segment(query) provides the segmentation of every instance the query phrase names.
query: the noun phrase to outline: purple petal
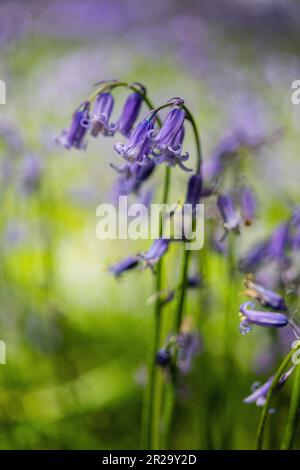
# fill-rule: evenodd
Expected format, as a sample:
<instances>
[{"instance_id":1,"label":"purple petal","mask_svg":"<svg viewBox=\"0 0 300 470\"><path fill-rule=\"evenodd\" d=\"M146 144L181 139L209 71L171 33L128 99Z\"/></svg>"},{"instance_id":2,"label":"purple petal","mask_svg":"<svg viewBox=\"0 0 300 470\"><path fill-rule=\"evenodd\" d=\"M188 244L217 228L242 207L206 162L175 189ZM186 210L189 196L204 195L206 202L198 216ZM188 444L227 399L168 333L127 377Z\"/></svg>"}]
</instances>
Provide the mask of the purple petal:
<instances>
[{"instance_id":1,"label":"purple petal","mask_svg":"<svg viewBox=\"0 0 300 470\"><path fill-rule=\"evenodd\" d=\"M246 318L248 322L259 326L268 327L282 327L288 325L288 319L286 315L282 313L278 313L253 310L254 304L251 302L246 302L240 306L240 311Z\"/></svg>"}]
</instances>

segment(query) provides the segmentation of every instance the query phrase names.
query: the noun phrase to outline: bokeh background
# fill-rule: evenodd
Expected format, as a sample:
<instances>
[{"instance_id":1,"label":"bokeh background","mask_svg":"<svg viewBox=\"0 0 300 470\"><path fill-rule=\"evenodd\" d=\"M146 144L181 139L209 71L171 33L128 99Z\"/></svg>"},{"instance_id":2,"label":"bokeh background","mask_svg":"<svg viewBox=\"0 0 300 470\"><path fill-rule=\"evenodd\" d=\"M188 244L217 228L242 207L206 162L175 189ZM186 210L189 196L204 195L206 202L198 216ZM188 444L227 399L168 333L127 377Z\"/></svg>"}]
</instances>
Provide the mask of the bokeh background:
<instances>
[{"instance_id":1,"label":"bokeh background","mask_svg":"<svg viewBox=\"0 0 300 470\"><path fill-rule=\"evenodd\" d=\"M237 239L237 251L242 253L257 240L271 233L277 223L289 215L291 207L299 202L299 141L300 107L291 103L291 83L300 77L300 10L298 1L244 0L181 1L171 0L88 0L0 1L0 77L7 84L7 104L0 107L1 206L0 291L0 338L6 342L7 364L0 366L0 448L5 449L133 449L139 447L142 399L147 373L146 367L153 311L146 301L153 292L153 277L151 271L133 272L117 281L107 272L107 267L122 257L149 247L149 242L119 241L99 241L96 236L96 207L110 198L111 188L116 176L109 164L118 160L111 147L115 139L96 139L90 142L87 151L66 150L56 145L53 139L68 125L75 107L89 95L96 81L115 78L144 83L156 105L174 96L182 96L194 113L200 128L205 160L209 158L219 140L237 126L254 135L281 134L274 144L263 147L251 162L247 176L256 191L259 209L256 222ZM243 299L243 274L238 274L235 283L230 282L224 257L205 242L206 282L210 290L209 299L200 291L193 291L186 306L186 314L201 336L201 350L180 389L173 428L172 447L182 449L253 448L260 409L242 402L253 382L268 379L289 345L265 331L255 331L245 337L239 334L238 308ZM269 446L277 448L286 412L290 387L288 383L276 406L268 436ZM177 169L173 173L172 193L175 201L185 196L186 175ZM175 285L178 272L178 251L171 249L167 262L168 284ZM227 291L231 291L232 311L228 322L222 314ZM147 186L151 189L160 189L162 172L160 168ZM116 118L126 93L118 90ZM168 319L172 317L173 307L171 303L163 312ZM187 147L193 159L193 142L188 133ZM224 377L224 361L230 362L230 373Z\"/></svg>"}]
</instances>

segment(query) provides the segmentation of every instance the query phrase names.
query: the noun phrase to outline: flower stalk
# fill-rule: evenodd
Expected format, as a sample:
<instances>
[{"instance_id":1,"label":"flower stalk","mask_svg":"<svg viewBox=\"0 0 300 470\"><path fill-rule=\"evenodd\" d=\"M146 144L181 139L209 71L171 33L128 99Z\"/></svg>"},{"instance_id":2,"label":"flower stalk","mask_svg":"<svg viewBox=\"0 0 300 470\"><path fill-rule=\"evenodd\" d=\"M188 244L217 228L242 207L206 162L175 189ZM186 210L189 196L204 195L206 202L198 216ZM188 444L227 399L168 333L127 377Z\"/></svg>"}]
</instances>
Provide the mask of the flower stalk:
<instances>
[{"instance_id":1,"label":"flower stalk","mask_svg":"<svg viewBox=\"0 0 300 470\"><path fill-rule=\"evenodd\" d=\"M291 398L288 416L286 427L281 447L282 450L290 450L293 448L293 444L296 433L299 418L300 400L300 369L299 364L296 368Z\"/></svg>"},{"instance_id":2,"label":"flower stalk","mask_svg":"<svg viewBox=\"0 0 300 470\"><path fill-rule=\"evenodd\" d=\"M291 349L282 362L279 367L275 375L267 395L266 401L262 411L258 426L257 432L256 443L256 450L262 450L263 448L264 436L265 428L270 408L273 399L277 390L278 385L282 376L282 375L289 364L293 355L299 348L299 345L298 347Z\"/></svg>"}]
</instances>

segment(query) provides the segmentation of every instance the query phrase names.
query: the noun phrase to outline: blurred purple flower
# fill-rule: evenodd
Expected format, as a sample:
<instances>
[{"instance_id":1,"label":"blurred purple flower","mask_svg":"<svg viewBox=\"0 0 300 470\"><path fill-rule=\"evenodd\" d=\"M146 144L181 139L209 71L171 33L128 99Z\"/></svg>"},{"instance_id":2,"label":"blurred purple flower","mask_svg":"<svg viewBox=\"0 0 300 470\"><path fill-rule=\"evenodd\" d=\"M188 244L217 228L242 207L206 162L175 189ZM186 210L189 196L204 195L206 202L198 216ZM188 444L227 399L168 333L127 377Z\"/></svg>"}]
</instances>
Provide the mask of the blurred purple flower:
<instances>
[{"instance_id":1,"label":"blurred purple flower","mask_svg":"<svg viewBox=\"0 0 300 470\"><path fill-rule=\"evenodd\" d=\"M152 160L142 165L137 164L139 163L127 163L121 168L117 169L120 175L113 187L112 194L113 200L118 201L118 197L124 195L128 195L132 193L138 193L143 183L150 177L153 172L155 168L155 164Z\"/></svg>"},{"instance_id":2,"label":"blurred purple flower","mask_svg":"<svg viewBox=\"0 0 300 470\"><path fill-rule=\"evenodd\" d=\"M139 257L137 256L131 256L115 264L109 268L109 270L113 275L117 277L121 276L124 272L130 270L138 266L139 261Z\"/></svg>"},{"instance_id":3,"label":"blurred purple flower","mask_svg":"<svg viewBox=\"0 0 300 470\"><path fill-rule=\"evenodd\" d=\"M226 231L232 231L238 234L240 229L240 217L234 206L233 200L230 196L226 195L219 195L217 201L217 205L224 223L223 225Z\"/></svg>"},{"instance_id":4,"label":"blurred purple flower","mask_svg":"<svg viewBox=\"0 0 300 470\"><path fill-rule=\"evenodd\" d=\"M170 366L171 360L171 356L169 351L165 348L161 348L157 353L156 356L156 364L163 368Z\"/></svg>"},{"instance_id":5,"label":"blurred purple flower","mask_svg":"<svg viewBox=\"0 0 300 470\"><path fill-rule=\"evenodd\" d=\"M273 291L266 289L262 286L256 283L249 279L246 279L245 284L247 289L245 294L258 300L262 306L272 308L270 309L277 310L286 311L287 309L285 302L282 296Z\"/></svg>"},{"instance_id":6,"label":"blurred purple flower","mask_svg":"<svg viewBox=\"0 0 300 470\"><path fill-rule=\"evenodd\" d=\"M42 171L42 165L41 161L39 157L33 154L29 154L24 158L21 177L21 184L24 191L28 194L38 189L40 184Z\"/></svg>"},{"instance_id":7,"label":"blurred purple flower","mask_svg":"<svg viewBox=\"0 0 300 470\"><path fill-rule=\"evenodd\" d=\"M13 220L9 220L4 229L4 239L5 241L7 246L11 247L15 247L19 245L26 237L26 228L23 224L16 220L11 219Z\"/></svg>"},{"instance_id":8,"label":"blurred purple flower","mask_svg":"<svg viewBox=\"0 0 300 470\"><path fill-rule=\"evenodd\" d=\"M203 167L203 174L206 179L210 180L219 177L221 173L224 169L226 162L227 164L228 159L235 155L238 151L240 146L240 142L236 133L233 133L223 138L216 147L213 152L212 156L209 160L204 162Z\"/></svg>"},{"instance_id":9,"label":"blurred purple flower","mask_svg":"<svg viewBox=\"0 0 300 470\"><path fill-rule=\"evenodd\" d=\"M189 277L187 281L187 286L190 288L197 288L201 286L203 282L200 276L198 275L189 276Z\"/></svg>"},{"instance_id":10,"label":"blurred purple flower","mask_svg":"<svg viewBox=\"0 0 300 470\"><path fill-rule=\"evenodd\" d=\"M282 223L276 228L270 240L268 248L268 256L272 259L285 259L285 251L287 244L289 236L289 225L286 223Z\"/></svg>"},{"instance_id":11,"label":"blurred purple flower","mask_svg":"<svg viewBox=\"0 0 300 470\"><path fill-rule=\"evenodd\" d=\"M146 261L151 266L157 263L167 251L171 240L170 239L158 238L153 243L147 252L141 255L142 259Z\"/></svg>"},{"instance_id":12,"label":"blurred purple flower","mask_svg":"<svg viewBox=\"0 0 300 470\"><path fill-rule=\"evenodd\" d=\"M294 209L292 217L292 222L294 226L296 226L300 225L300 207L298 207Z\"/></svg>"},{"instance_id":13,"label":"blurred purple flower","mask_svg":"<svg viewBox=\"0 0 300 470\"><path fill-rule=\"evenodd\" d=\"M241 207L242 217L245 225L247 226L251 225L255 217L256 211L256 204L255 197L253 191L249 189L251 188L245 187L242 188L241 197Z\"/></svg>"},{"instance_id":14,"label":"blurred purple flower","mask_svg":"<svg viewBox=\"0 0 300 470\"><path fill-rule=\"evenodd\" d=\"M268 252L268 241L262 241L257 244L252 248L248 251L248 252L240 261L240 268L243 272L252 271L259 266L264 259L265 259Z\"/></svg>"},{"instance_id":15,"label":"blurred purple flower","mask_svg":"<svg viewBox=\"0 0 300 470\"><path fill-rule=\"evenodd\" d=\"M153 196L154 192L153 188L149 188L151 189L146 189L143 191L141 193L138 200L139 204L141 204L145 206L146 208L150 208L151 203L153 199Z\"/></svg>"},{"instance_id":16,"label":"blurred purple flower","mask_svg":"<svg viewBox=\"0 0 300 470\"><path fill-rule=\"evenodd\" d=\"M181 333L178 335L177 342L179 351L178 356L178 368L183 375L187 374L190 370L192 365L192 361L196 354L200 351L200 347L201 343L199 334L194 333Z\"/></svg>"},{"instance_id":17,"label":"blurred purple flower","mask_svg":"<svg viewBox=\"0 0 300 470\"><path fill-rule=\"evenodd\" d=\"M212 180L220 177L222 172L226 169L227 165L244 149L251 151L255 151L272 139L266 139L261 134L257 135L251 135L249 132L239 128L235 128L230 134L221 139L221 140L215 148L211 158L203 163L203 175L205 179Z\"/></svg>"},{"instance_id":18,"label":"blurred purple flower","mask_svg":"<svg viewBox=\"0 0 300 470\"><path fill-rule=\"evenodd\" d=\"M290 242L292 250L297 251L300 249L300 226L296 226L296 227L295 231L291 237Z\"/></svg>"},{"instance_id":19,"label":"blurred purple flower","mask_svg":"<svg viewBox=\"0 0 300 470\"><path fill-rule=\"evenodd\" d=\"M265 383L257 388L247 397L243 400L244 403L249 404L255 403L258 406L262 406L265 404L268 393L273 381L274 377L275 376L271 376ZM278 386L280 388L283 386L286 381L293 371L295 366L292 366L287 372L282 375L279 381Z\"/></svg>"}]
</instances>

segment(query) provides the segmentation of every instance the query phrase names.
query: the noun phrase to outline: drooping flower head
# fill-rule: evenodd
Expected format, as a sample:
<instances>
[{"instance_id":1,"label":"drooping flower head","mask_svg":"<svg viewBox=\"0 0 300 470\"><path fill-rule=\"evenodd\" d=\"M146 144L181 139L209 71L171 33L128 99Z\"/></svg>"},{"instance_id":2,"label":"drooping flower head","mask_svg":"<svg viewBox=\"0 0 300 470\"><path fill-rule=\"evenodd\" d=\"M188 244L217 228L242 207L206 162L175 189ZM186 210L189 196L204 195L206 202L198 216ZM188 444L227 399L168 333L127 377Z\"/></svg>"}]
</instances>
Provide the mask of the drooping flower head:
<instances>
[{"instance_id":1,"label":"drooping flower head","mask_svg":"<svg viewBox=\"0 0 300 470\"><path fill-rule=\"evenodd\" d=\"M268 251L268 257L272 259L283 260L285 257L285 249L286 249L289 237L289 223L283 223L278 225L273 234L269 242Z\"/></svg>"},{"instance_id":2,"label":"drooping flower head","mask_svg":"<svg viewBox=\"0 0 300 470\"><path fill-rule=\"evenodd\" d=\"M100 133L106 136L113 136L117 128L117 124L109 124L109 120L113 109L114 102L114 98L110 92L102 92L97 96L94 108L92 114L92 123L91 136L97 137Z\"/></svg>"},{"instance_id":3,"label":"drooping flower head","mask_svg":"<svg viewBox=\"0 0 300 470\"><path fill-rule=\"evenodd\" d=\"M166 371L167 373L172 374L175 372L176 366L182 375L186 375L191 369L194 357L199 353L201 345L201 339L198 333L191 332L182 332L175 336L169 336L164 347L159 350L156 356L156 363Z\"/></svg>"},{"instance_id":4,"label":"drooping flower head","mask_svg":"<svg viewBox=\"0 0 300 470\"><path fill-rule=\"evenodd\" d=\"M89 107L90 107L89 102L85 102L77 109L73 115L71 124L69 129L63 131L61 135L56 140L56 142L68 149L72 147L79 149L83 149L86 148L86 143L84 139L88 130L90 126Z\"/></svg>"},{"instance_id":5,"label":"drooping flower head","mask_svg":"<svg viewBox=\"0 0 300 470\"><path fill-rule=\"evenodd\" d=\"M194 357L200 350L200 344L201 344L199 335L195 333L190 333L184 332L179 334L177 338L178 350L178 367L181 373L185 375L191 370L192 362Z\"/></svg>"},{"instance_id":6,"label":"drooping flower head","mask_svg":"<svg viewBox=\"0 0 300 470\"><path fill-rule=\"evenodd\" d=\"M132 193L138 193L140 189L144 182L148 180L155 168L155 163L151 160L143 165L136 163L131 164L126 162L121 168L116 168L119 173L119 176L113 188L112 194L114 200L118 201L118 197L124 195L128 195Z\"/></svg>"},{"instance_id":7,"label":"drooping flower head","mask_svg":"<svg viewBox=\"0 0 300 470\"><path fill-rule=\"evenodd\" d=\"M287 309L285 302L282 296L275 292L267 289L260 285L253 282L249 277L245 280L246 290L246 295L253 298L258 300L262 306L271 308L272 310L286 311Z\"/></svg>"},{"instance_id":8,"label":"drooping flower head","mask_svg":"<svg viewBox=\"0 0 300 470\"><path fill-rule=\"evenodd\" d=\"M167 368L171 363L171 356L169 351L165 348L162 348L157 352L156 357L156 364L163 368Z\"/></svg>"},{"instance_id":9,"label":"drooping flower head","mask_svg":"<svg viewBox=\"0 0 300 470\"><path fill-rule=\"evenodd\" d=\"M258 406L264 406L268 393L273 381L274 377L275 376L271 376L265 383L258 387L248 396L243 400L244 403L249 404L255 403L257 407ZM289 370L282 375L280 379L278 384L278 388L281 388L284 384L293 371L295 367L296 366L292 366Z\"/></svg>"},{"instance_id":10,"label":"drooping flower head","mask_svg":"<svg viewBox=\"0 0 300 470\"><path fill-rule=\"evenodd\" d=\"M185 202L187 204L191 204L194 208L199 202L202 194L203 182L202 178L200 174L195 174L190 177L190 178L188 182L188 186L187 191Z\"/></svg>"},{"instance_id":11,"label":"drooping flower head","mask_svg":"<svg viewBox=\"0 0 300 470\"><path fill-rule=\"evenodd\" d=\"M126 271L133 269L138 265L140 260L138 256L131 256L127 258L123 260L122 260L109 268L109 271L117 277L119 277Z\"/></svg>"},{"instance_id":12,"label":"drooping flower head","mask_svg":"<svg viewBox=\"0 0 300 470\"><path fill-rule=\"evenodd\" d=\"M147 252L141 255L140 255L142 259L146 261L150 266L157 264L157 263L167 251L171 240L169 239L161 238L157 238L153 243Z\"/></svg>"},{"instance_id":13,"label":"drooping flower head","mask_svg":"<svg viewBox=\"0 0 300 470\"><path fill-rule=\"evenodd\" d=\"M149 154L151 149L150 140L150 134L153 129L156 118L154 113L150 113L147 118L139 122L137 126L132 133L127 143L128 144L116 143L114 146L116 153L126 160L130 162L137 162L142 164L148 161L147 158Z\"/></svg>"},{"instance_id":14,"label":"drooping flower head","mask_svg":"<svg viewBox=\"0 0 300 470\"><path fill-rule=\"evenodd\" d=\"M217 205L224 223L223 225L226 231L232 231L238 234L240 227L240 216L235 207L232 198L228 195L219 195L217 201Z\"/></svg>"},{"instance_id":15,"label":"drooping flower head","mask_svg":"<svg viewBox=\"0 0 300 470\"><path fill-rule=\"evenodd\" d=\"M128 96L126 100L120 117L117 123L118 131L126 137L128 138L139 114L143 101L143 97L142 93L137 92L133 92Z\"/></svg>"},{"instance_id":16,"label":"drooping flower head","mask_svg":"<svg viewBox=\"0 0 300 470\"><path fill-rule=\"evenodd\" d=\"M189 156L188 152L183 152L183 143L185 131L183 126L178 132L174 137L170 145L164 149L159 151L155 150L154 149L152 153L154 158L155 163L159 164L164 163L171 167L175 167L177 165L184 171L188 172L193 170L187 168L183 163L188 160Z\"/></svg>"},{"instance_id":17,"label":"drooping flower head","mask_svg":"<svg viewBox=\"0 0 300 470\"><path fill-rule=\"evenodd\" d=\"M203 285L203 280L200 276L196 274L196 275L189 276L187 282L187 286L192 289L200 287Z\"/></svg>"},{"instance_id":18,"label":"drooping flower head","mask_svg":"<svg viewBox=\"0 0 300 470\"><path fill-rule=\"evenodd\" d=\"M241 210L243 221L246 226L248 226L252 224L255 217L256 211L256 203L255 198L253 192L250 188L246 187L243 187L241 193Z\"/></svg>"},{"instance_id":19,"label":"drooping flower head","mask_svg":"<svg viewBox=\"0 0 300 470\"><path fill-rule=\"evenodd\" d=\"M254 310L254 304L251 302L245 302L240 307L240 312L242 315L241 319L240 328L241 333L247 333L252 329L252 325L255 325L265 327L273 327L278 328L286 326L288 323L288 318L286 314L282 313L267 311L260 311Z\"/></svg>"},{"instance_id":20,"label":"drooping flower head","mask_svg":"<svg viewBox=\"0 0 300 470\"><path fill-rule=\"evenodd\" d=\"M212 180L218 178L222 172L225 166L229 159L237 153L240 147L240 142L237 133L233 132L233 133L229 135L224 137L218 144L214 150L212 156L209 160L204 162L203 169L203 174L205 179Z\"/></svg>"},{"instance_id":21,"label":"drooping flower head","mask_svg":"<svg viewBox=\"0 0 300 470\"><path fill-rule=\"evenodd\" d=\"M153 146L153 152L159 155L160 153L169 148L170 151L173 152L178 151L178 142L174 140L175 138L182 129L183 125L186 115L184 110L178 107L175 107L169 111L165 120L161 128L151 139ZM174 146L173 149L172 142Z\"/></svg>"},{"instance_id":22,"label":"drooping flower head","mask_svg":"<svg viewBox=\"0 0 300 470\"><path fill-rule=\"evenodd\" d=\"M265 240L258 243L248 251L248 252L240 261L240 269L244 272L248 272L253 271L264 261L266 257L268 252L268 248L269 244L267 240Z\"/></svg>"}]
</instances>

